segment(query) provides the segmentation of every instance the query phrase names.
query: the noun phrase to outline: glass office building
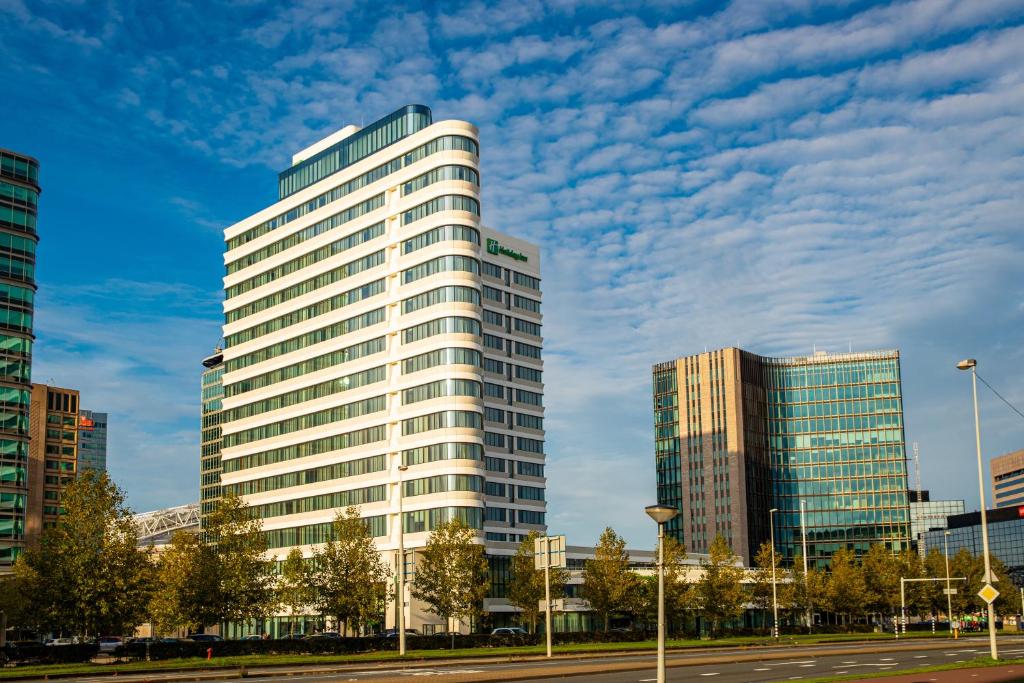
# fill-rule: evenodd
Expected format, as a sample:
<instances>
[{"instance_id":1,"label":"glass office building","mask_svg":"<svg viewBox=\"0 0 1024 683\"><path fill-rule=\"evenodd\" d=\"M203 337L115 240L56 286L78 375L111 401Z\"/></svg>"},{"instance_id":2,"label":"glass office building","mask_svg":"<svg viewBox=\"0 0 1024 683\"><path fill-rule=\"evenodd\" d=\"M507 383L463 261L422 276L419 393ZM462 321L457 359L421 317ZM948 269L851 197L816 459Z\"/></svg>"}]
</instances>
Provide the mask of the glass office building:
<instances>
[{"instance_id":1,"label":"glass office building","mask_svg":"<svg viewBox=\"0 0 1024 683\"><path fill-rule=\"evenodd\" d=\"M821 353L799 358L768 358L730 347L654 366L655 447L659 503L676 506L681 514L670 528L690 552L704 552L717 534L728 539L734 551L750 563L760 544L769 537L769 510L775 507L775 547L789 563L802 551L805 525L808 557L821 565L841 546L863 554L871 544L882 543L895 552L907 548L911 540L904 441L899 352L893 351L832 355Z\"/></svg>"},{"instance_id":2,"label":"glass office building","mask_svg":"<svg viewBox=\"0 0 1024 683\"><path fill-rule=\"evenodd\" d=\"M81 410L79 414L78 472L92 471L105 472L107 468L107 434L108 414L100 412Z\"/></svg>"},{"instance_id":3,"label":"glass office building","mask_svg":"<svg viewBox=\"0 0 1024 683\"><path fill-rule=\"evenodd\" d=\"M1024 506L990 509L986 512L988 528L990 552L1007 567L1013 584L1017 587L1024 586ZM979 511L948 517L948 550L951 558L963 547L974 555L980 557L983 550L983 544ZM943 549L945 529L937 529L924 532L923 537L927 546ZM1005 594L1007 589L1002 584L997 584L998 589Z\"/></svg>"},{"instance_id":4,"label":"glass office building","mask_svg":"<svg viewBox=\"0 0 1024 683\"><path fill-rule=\"evenodd\" d=\"M24 547L25 513L27 507L29 420L31 393L31 358L33 338L33 307L36 288L34 274L37 239L36 225L38 201L40 192L38 160L19 153L0 149L0 389L3 393L3 418L0 422L0 572L8 570Z\"/></svg>"},{"instance_id":5,"label":"glass office building","mask_svg":"<svg viewBox=\"0 0 1024 683\"><path fill-rule=\"evenodd\" d=\"M946 529L949 516L965 513L965 500L931 500L928 491L920 491L920 502L918 499L918 492L909 490L908 495L911 520L911 538L921 557L925 557L930 548L923 533L931 529Z\"/></svg>"},{"instance_id":6,"label":"glass office building","mask_svg":"<svg viewBox=\"0 0 1024 683\"><path fill-rule=\"evenodd\" d=\"M222 378L224 373L223 355L219 349L202 361L204 369L201 375L201 446L200 515L202 521L214 510L222 494L221 483L221 431L222 401L224 394Z\"/></svg>"}]
</instances>

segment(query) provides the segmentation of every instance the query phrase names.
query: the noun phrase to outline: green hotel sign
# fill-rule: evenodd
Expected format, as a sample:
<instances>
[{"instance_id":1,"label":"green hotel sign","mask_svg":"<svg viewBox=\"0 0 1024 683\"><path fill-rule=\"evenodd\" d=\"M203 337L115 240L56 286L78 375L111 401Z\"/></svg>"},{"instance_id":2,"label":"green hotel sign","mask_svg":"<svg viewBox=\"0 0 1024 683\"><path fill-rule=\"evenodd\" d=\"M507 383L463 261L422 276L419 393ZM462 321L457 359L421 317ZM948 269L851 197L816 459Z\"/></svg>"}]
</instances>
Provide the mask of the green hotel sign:
<instances>
[{"instance_id":1,"label":"green hotel sign","mask_svg":"<svg viewBox=\"0 0 1024 683\"><path fill-rule=\"evenodd\" d=\"M488 238L486 246L487 252L491 254L508 256L513 259L525 262L528 261L528 257L521 252L503 246L495 239Z\"/></svg>"}]
</instances>

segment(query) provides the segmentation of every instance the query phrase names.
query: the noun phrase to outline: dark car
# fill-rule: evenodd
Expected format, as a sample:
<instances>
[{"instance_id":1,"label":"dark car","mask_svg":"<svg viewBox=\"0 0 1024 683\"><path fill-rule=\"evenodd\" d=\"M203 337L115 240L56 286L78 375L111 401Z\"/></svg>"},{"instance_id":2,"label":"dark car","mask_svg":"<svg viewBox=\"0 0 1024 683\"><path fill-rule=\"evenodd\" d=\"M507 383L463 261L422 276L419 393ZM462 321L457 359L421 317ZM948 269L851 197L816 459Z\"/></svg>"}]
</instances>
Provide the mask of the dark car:
<instances>
[{"instance_id":1,"label":"dark car","mask_svg":"<svg viewBox=\"0 0 1024 683\"><path fill-rule=\"evenodd\" d=\"M524 629L517 627L500 627L492 630L491 635L494 636L526 636L529 634Z\"/></svg>"},{"instance_id":2,"label":"dark car","mask_svg":"<svg viewBox=\"0 0 1024 683\"><path fill-rule=\"evenodd\" d=\"M340 640L341 636L338 632L330 631L313 634L306 636L305 640Z\"/></svg>"},{"instance_id":3,"label":"dark car","mask_svg":"<svg viewBox=\"0 0 1024 683\"><path fill-rule=\"evenodd\" d=\"M188 636L188 639L197 642L219 642L224 640L221 636L213 634L192 634Z\"/></svg>"},{"instance_id":4,"label":"dark car","mask_svg":"<svg viewBox=\"0 0 1024 683\"><path fill-rule=\"evenodd\" d=\"M398 638L398 629L389 629L383 633L383 638ZM406 637L413 636L417 636L421 634L415 629L409 628L405 629Z\"/></svg>"},{"instance_id":5,"label":"dark car","mask_svg":"<svg viewBox=\"0 0 1024 683\"><path fill-rule=\"evenodd\" d=\"M290 634L282 636L278 639L283 640L302 640L306 638L305 634L299 633L293 633L295 634Z\"/></svg>"}]
</instances>

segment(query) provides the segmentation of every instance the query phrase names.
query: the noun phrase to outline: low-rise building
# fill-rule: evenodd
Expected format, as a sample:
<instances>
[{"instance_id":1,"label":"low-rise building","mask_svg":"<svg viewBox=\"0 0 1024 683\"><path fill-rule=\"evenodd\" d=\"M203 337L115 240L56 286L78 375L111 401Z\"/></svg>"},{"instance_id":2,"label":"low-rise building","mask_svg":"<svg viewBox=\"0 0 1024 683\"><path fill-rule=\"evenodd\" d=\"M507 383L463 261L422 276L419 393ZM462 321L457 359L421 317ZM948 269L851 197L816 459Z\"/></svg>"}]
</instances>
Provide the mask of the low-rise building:
<instances>
[{"instance_id":1,"label":"low-rise building","mask_svg":"<svg viewBox=\"0 0 1024 683\"><path fill-rule=\"evenodd\" d=\"M993 503L995 508L1014 507L1024 504L1024 448L992 459L990 465L993 492Z\"/></svg>"},{"instance_id":2,"label":"low-rise building","mask_svg":"<svg viewBox=\"0 0 1024 683\"><path fill-rule=\"evenodd\" d=\"M1005 565L1015 586L1024 586L1024 505L1013 508L1000 508L987 510L987 517L990 552ZM976 511L952 516L948 518L948 551L951 558L963 547L976 556L981 556L983 547L980 512ZM923 533L924 541L928 547L943 548L945 529L935 529Z\"/></svg>"}]
</instances>

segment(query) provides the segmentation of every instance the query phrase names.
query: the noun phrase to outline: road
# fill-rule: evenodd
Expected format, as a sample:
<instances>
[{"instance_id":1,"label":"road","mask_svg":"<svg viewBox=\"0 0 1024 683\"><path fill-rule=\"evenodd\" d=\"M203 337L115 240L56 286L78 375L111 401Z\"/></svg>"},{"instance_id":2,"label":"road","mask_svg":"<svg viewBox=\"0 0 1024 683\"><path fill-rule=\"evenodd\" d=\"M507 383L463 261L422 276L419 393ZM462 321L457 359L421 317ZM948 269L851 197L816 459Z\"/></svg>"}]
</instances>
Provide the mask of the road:
<instances>
[{"instance_id":1,"label":"road","mask_svg":"<svg viewBox=\"0 0 1024 683\"><path fill-rule=\"evenodd\" d=\"M966 661L987 654L987 643L980 639L964 639L956 642L914 641L803 646L791 648L745 649L741 648L672 653L667 657L669 681L712 681L716 683L754 683L772 681L794 681L832 675L862 675L869 678L879 673L935 664ZM511 661L506 658L409 663L406 667L397 667L395 663L352 665L323 665L251 668L246 674L262 683L352 682L395 683L425 677L437 682L570 680L600 683L640 683L654 681L655 657L651 654L563 657L547 660L535 658ZM213 681L239 677L239 670L139 674L122 673L117 676L118 683L170 683L174 681ZM1000 637L1002 655L1006 658L1024 658L1024 637ZM110 683L110 677L93 675L64 679L69 683Z\"/></svg>"}]
</instances>

